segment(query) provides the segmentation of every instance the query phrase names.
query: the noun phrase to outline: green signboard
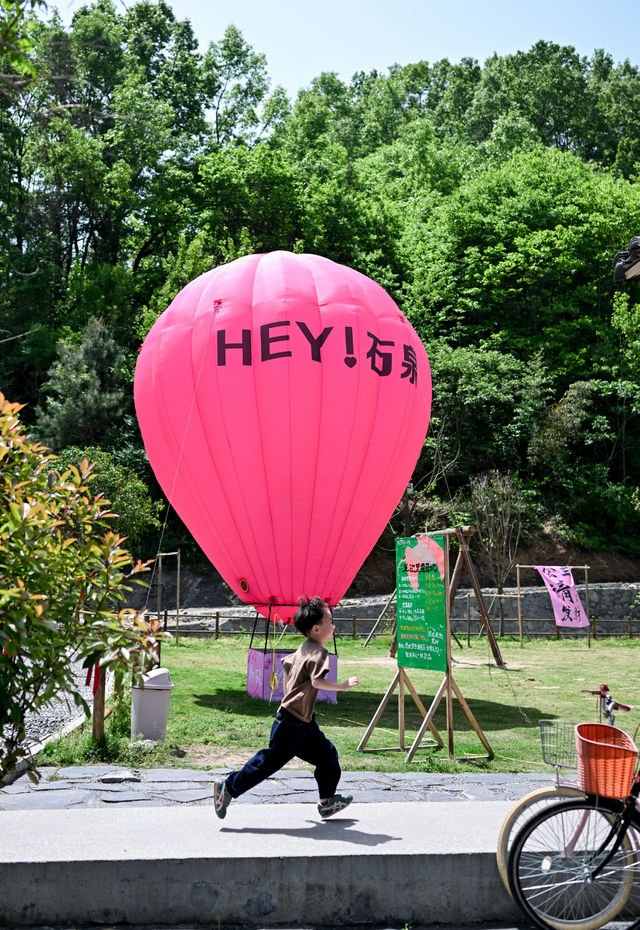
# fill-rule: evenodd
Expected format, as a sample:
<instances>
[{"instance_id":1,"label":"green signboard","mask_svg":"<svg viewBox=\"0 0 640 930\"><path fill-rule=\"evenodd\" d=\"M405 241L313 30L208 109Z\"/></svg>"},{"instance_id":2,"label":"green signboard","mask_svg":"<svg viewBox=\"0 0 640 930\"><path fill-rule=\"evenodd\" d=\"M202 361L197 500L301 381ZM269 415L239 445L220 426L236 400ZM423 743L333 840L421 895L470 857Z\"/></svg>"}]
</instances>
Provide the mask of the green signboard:
<instances>
[{"instance_id":1,"label":"green signboard","mask_svg":"<svg viewBox=\"0 0 640 930\"><path fill-rule=\"evenodd\" d=\"M397 613L398 646L397 657L398 666L406 668L418 668L442 671L447 671L447 646L446 601L448 594L447 587L445 550L446 540L443 534L428 535L396 539Z\"/></svg>"}]
</instances>

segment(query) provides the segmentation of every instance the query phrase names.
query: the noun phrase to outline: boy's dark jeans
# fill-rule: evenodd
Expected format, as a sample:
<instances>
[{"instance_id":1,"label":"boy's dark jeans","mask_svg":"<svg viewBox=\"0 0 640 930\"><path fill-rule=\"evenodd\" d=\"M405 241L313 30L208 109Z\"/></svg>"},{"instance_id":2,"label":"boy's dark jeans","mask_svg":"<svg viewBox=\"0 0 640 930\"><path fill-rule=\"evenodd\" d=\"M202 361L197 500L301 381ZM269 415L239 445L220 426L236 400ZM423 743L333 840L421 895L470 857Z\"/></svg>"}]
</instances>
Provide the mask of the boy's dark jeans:
<instances>
[{"instance_id":1,"label":"boy's dark jeans","mask_svg":"<svg viewBox=\"0 0 640 930\"><path fill-rule=\"evenodd\" d=\"M315 767L314 776L317 782L320 798L331 798L335 793L341 773L336 749L319 728L314 718L307 724L285 710L279 710L273 724L268 748L260 750L246 763L242 769L232 773L226 778L226 786L231 796L236 798L276 772L295 756Z\"/></svg>"}]
</instances>

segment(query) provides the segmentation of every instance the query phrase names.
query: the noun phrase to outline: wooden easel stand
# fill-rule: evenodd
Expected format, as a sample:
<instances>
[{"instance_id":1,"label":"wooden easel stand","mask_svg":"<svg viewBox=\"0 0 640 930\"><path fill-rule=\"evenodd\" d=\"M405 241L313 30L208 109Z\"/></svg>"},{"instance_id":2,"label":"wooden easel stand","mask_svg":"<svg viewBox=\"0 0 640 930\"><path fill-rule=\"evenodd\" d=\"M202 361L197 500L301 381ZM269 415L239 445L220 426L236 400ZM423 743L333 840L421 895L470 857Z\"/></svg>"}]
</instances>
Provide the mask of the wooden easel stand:
<instances>
[{"instance_id":1,"label":"wooden easel stand","mask_svg":"<svg viewBox=\"0 0 640 930\"><path fill-rule=\"evenodd\" d=\"M399 667L358 746L357 751L377 752L395 750L405 750L404 686L406 686L412 698L423 718L427 718L427 713L404 668ZM398 719L399 741L398 746L369 749L364 749L394 692L398 687ZM431 721L427 723L433 737L434 744L440 747L444 745L439 733ZM427 727L423 726L420 731L424 734Z\"/></svg>"},{"instance_id":2,"label":"wooden easel stand","mask_svg":"<svg viewBox=\"0 0 640 930\"><path fill-rule=\"evenodd\" d=\"M470 723L487 752L487 758L490 760L494 758L494 753L482 730L473 714L453 676L449 664L448 669L418 732L409 750L407 757L407 762L411 762L422 742L427 727L431 727L432 720L444 695L446 703L447 738L448 754L449 758L454 758L453 713L453 704L452 697L454 693ZM458 757L464 759L476 758L476 756L468 756Z\"/></svg>"},{"instance_id":3,"label":"wooden easel stand","mask_svg":"<svg viewBox=\"0 0 640 930\"><path fill-rule=\"evenodd\" d=\"M445 600L446 618L446 669L445 676L427 712L411 683L404 668L399 667L357 748L361 751L405 750L404 689L405 684L424 719L407 755L407 763L412 760L423 740L428 727L439 749L444 745L433 723L433 718L441 700L445 696L448 757L454 758L453 709L453 693L456 697L486 751L488 760L494 758L494 753L455 680L451 670L451 633L450 614L461 575L463 564L467 567L485 628L498 666L505 667L491 627L473 565L469 553L466 540L476 532L475 527L457 527L438 533L445 538L445 576L448 595ZM398 695L399 745L392 747L364 749L396 688L400 689ZM452 535L456 537L459 544L459 552L452 576L449 575L449 539ZM477 758L477 756L464 756L463 758Z\"/></svg>"}]
</instances>

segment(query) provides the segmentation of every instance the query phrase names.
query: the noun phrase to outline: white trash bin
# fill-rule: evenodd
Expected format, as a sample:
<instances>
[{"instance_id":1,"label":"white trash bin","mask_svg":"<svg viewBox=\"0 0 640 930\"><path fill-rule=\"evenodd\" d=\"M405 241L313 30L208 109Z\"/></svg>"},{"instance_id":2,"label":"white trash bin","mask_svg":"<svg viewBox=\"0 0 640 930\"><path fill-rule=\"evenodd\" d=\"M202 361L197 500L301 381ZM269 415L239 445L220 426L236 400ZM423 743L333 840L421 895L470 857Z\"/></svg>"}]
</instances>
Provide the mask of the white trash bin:
<instances>
[{"instance_id":1,"label":"white trash bin","mask_svg":"<svg viewBox=\"0 0 640 930\"><path fill-rule=\"evenodd\" d=\"M143 685L132 687L131 732L132 741L139 738L157 741L164 741L167 725L171 691L173 687L168 669L164 668L156 668L143 675Z\"/></svg>"}]
</instances>

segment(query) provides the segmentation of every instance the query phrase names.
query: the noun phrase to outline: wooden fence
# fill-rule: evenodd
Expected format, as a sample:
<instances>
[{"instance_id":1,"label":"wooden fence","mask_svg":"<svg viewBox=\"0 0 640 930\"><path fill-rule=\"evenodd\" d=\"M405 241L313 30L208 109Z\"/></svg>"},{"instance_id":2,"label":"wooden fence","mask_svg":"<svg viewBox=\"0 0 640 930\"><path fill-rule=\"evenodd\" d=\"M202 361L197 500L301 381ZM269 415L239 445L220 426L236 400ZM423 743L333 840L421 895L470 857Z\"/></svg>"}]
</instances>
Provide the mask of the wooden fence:
<instances>
[{"instance_id":1,"label":"wooden fence","mask_svg":"<svg viewBox=\"0 0 640 930\"><path fill-rule=\"evenodd\" d=\"M185 626L185 613L181 615L182 624L178 627L168 611L164 611L163 628L174 634L179 631L180 636L190 637L195 636L218 639L223 636L246 635L251 633L254 617L221 615L218 610L211 618L201 618L202 626L192 630ZM541 637L561 639L565 634L574 636L582 630L555 626L555 618L525 618L496 616L491 618L492 629L497 636L518 636L520 621L524 626L524 636L528 638ZM588 628L583 628L590 640L610 636L627 636L632 639L640 635L640 616L633 618L629 616L618 620L592 617ZM353 639L373 635L363 628L363 624L375 624L375 618L359 618L354 614L352 617L337 617L334 621L342 627L337 633L339 638L349 637ZM473 636L482 636L484 632L478 618L471 618L469 595L466 623L467 642ZM465 624L465 618L454 618L451 624L459 635ZM387 628L374 631L373 636L389 635L389 625L394 622L391 616ZM222 626L223 620L238 625L231 629ZM286 635L288 627L278 631L280 639ZM517 628L512 632L506 628L514 623ZM533 624L544 629L530 629ZM261 631L258 636L264 635Z\"/></svg>"}]
</instances>

